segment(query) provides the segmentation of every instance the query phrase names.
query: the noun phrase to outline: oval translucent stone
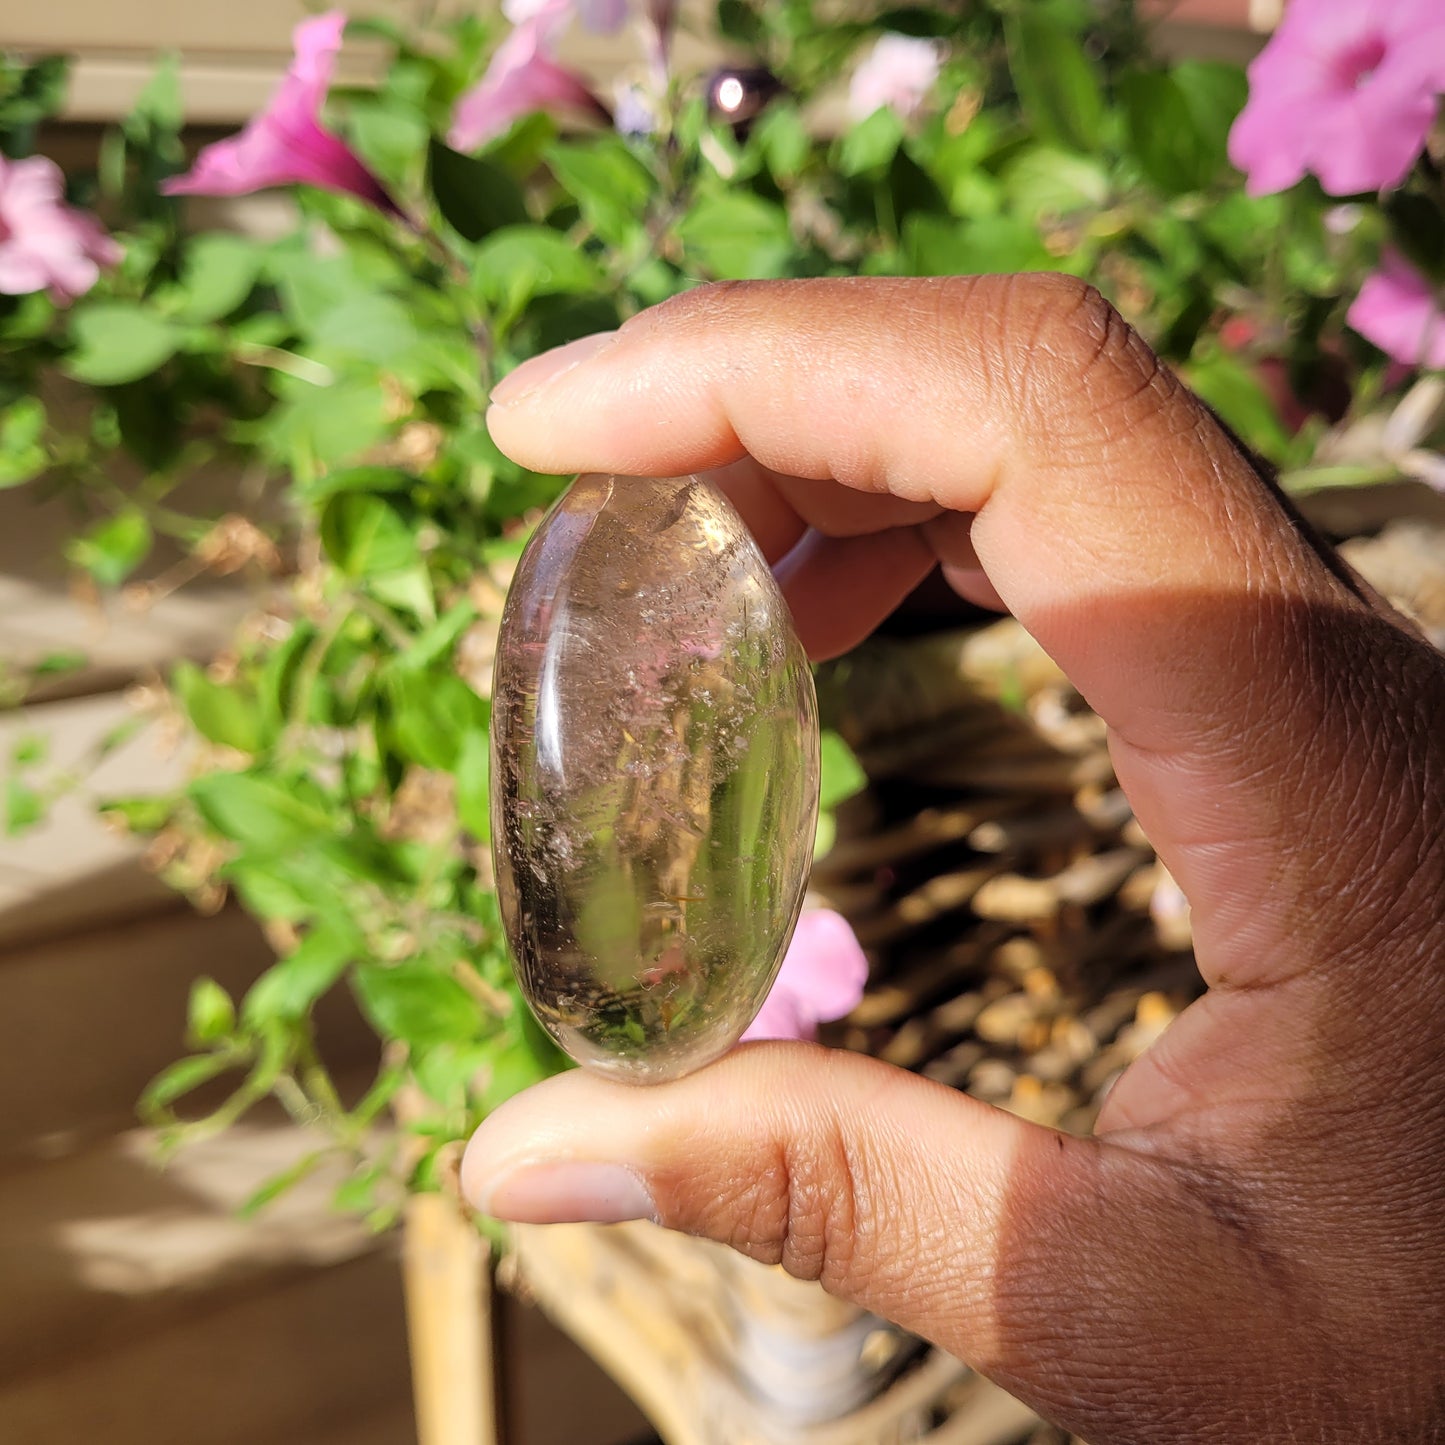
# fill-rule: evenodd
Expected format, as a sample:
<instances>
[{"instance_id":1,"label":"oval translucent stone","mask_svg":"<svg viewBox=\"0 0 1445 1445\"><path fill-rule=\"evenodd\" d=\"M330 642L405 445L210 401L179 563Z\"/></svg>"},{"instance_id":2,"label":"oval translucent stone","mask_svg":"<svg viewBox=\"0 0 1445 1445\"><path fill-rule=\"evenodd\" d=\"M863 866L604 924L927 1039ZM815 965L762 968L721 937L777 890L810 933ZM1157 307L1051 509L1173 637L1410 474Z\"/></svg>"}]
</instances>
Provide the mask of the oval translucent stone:
<instances>
[{"instance_id":1,"label":"oval translucent stone","mask_svg":"<svg viewBox=\"0 0 1445 1445\"><path fill-rule=\"evenodd\" d=\"M737 513L717 488L703 480L590 475L579 478L541 523L522 556L504 609L495 664L492 732L493 844L499 901L522 990L542 1025L574 1060L622 1079L645 1083L672 1078L710 1062L735 1044L763 1001L776 975L801 905L815 836L819 779L817 710L811 671L772 573Z\"/></svg>"}]
</instances>

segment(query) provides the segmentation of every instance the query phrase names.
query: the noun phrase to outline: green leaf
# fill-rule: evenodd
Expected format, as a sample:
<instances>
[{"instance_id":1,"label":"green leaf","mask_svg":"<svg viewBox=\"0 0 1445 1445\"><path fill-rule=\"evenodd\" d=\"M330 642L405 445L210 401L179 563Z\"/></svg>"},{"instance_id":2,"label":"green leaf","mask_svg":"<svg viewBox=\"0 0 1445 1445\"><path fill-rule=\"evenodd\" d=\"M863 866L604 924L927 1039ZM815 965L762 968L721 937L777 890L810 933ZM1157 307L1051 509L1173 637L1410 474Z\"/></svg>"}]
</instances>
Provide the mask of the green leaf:
<instances>
[{"instance_id":1,"label":"green leaf","mask_svg":"<svg viewBox=\"0 0 1445 1445\"><path fill-rule=\"evenodd\" d=\"M275 1174L242 1203L237 1212L242 1219L251 1219L269 1204L313 1173L320 1164L327 1158L330 1151L320 1148L305 1155L293 1165Z\"/></svg>"},{"instance_id":2,"label":"green leaf","mask_svg":"<svg viewBox=\"0 0 1445 1445\"><path fill-rule=\"evenodd\" d=\"M837 838L837 825L835 815L829 812L819 812L812 855L815 862L825 857L832 847Z\"/></svg>"},{"instance_id":3,"label":"green leaf","mask_svg":"<svg viewBox=\"0 0 1445 1445\"><path fill-rule=\"evenodd\" d=\"M0 447L6 452L18 452L35 446L43 436L47 418L45 407L39 398L28 396L19 398L6 407L0 415Z\"/></svg>"},{"instance_id":4,"label":"green leaf","mask_svg":"<svg viewBox=\"0 0 1445 1445\"><path fill-rule=\"evenodd\" d=\"M368 1164L362 1166L336 1189L331 1200L332 1208L343 1213L366 1214L378 1208L378 1187L385 1183L388 1177L385 1167L380 1164Z\"/></svg>"},{"instance_id":5,"label":"green leaf","mask_svg":"<svg viewBox=\"0 0 1445 1445\"><path fill-rule=\"evenodd\" d=\"M175 667L171 675L171 686L191 723L202 736L213 742L252 754L260 752L263 746L263 730L260 706L255 696L236 685L227 685L214 682L199 668L189 662L182 662Z\"/></svg>"},{"instance_id":6,"label":"green leaf","mask_svg":"<svg viewBox=\"0 0 1445 1445\"><path fill-rule=\"evenodd\" d=\"M247 910L257 917L299 923L309 919L316 913L318 901L289 867L270 865L248 857L230 864L224 871L227 880Z\"/></svg>"},{"instance_id":7,"label":"green leaf","mask_svg":"<svg viewBox=\"0 0 1445 1445\"><path fill-rule=\"evenodd\" d=\"M956 222L932 215L914 214L904 222L902 244L908 274L923 276L978 274L1006 274L1021 271L1050 269L1057 264L1045 248L1034 227L1024 221L1008 216L985 216L973 221Z\"/></svg>"},{"instance_id":8,"label":"green leaf","mask_svg":"<svg viewBox=\"0 0 1445 1445\"><path fill-rule=\"evenodd\" d=\"M867 776L851 749L839 734L831 730L824 730L821 735L820 766L820 810L831 811L844 801L861 791L867 784Z\"/></svg>"},{"instance_id":9,"label":"green leaf","mask_svg":"<svg viewBox=\"0 0 1445 1445\"><path fill-rule=\"evenodd\" d=\"M454 673L390 669L386 679L386 694L389 706L389 735L393 746L405 759L427 767L450 772L456 765L463 742L470 734L487 735L491 706Z\"/></svg>"},{"instance_id":10,"label":"green leaf","mask_svg":"<svg viewBox=\"0 0 1445 1445\"><path fill-rule=\"evenodd\" d=\"M1228 136L1248 97L1248 82L1244 71L1236 64L1206 61L1186 61L1175 65L1171 73L1175 84L1185 97L1208 168L1204 178L1207 183L1228 165Z\"/></svg>"},{"instance_id":11,"label":"green leaf","mask_svg":"<svg viewBox=\"0 0 1445 1445\"><path fill-rule=\"evenodd\" d=\"M60 112L64 105L68 87L70 59L62 55L44 55L27 65L0 63L0 132L13 130L22 133L13 139L27 139L38 123ZM27 154L27 150L5 147L3 153L19 157Z\"/></svg>"},{"instance_id":12,"label":"green leaf","mask_svg":"<svg viewBox=\"0 0 1445 1445\"><path fill-rule=\"evenodd\" d=\"M427 1097L444 1108L456 1108L475 1079L485 1076L496 1051L496 1042L491 1040L484 1043L443 1044L428 1050L414 1065L416 1081Z\"/></svg>"},{"instance_id":13,"label":"green leaf","mask_svg":"<svg viewBox=\"0 0 1445 1445\"><path fill-rule=\"evenodd\" d=\"M320 529L322 543L332 562L349 577L356 577L402 570L418 560L417 542L411 526L388 497L368 492L344 492L331 497L323 511Z\"/></svg>"},{"instance_id":14,"label":"green leaf","mask_svg":"<svg viewBox=\"0 0 1445 1445\"><path fill-rule=\"evenodd\" d=\"M18 485L33 478L45 469L49 460L43 441L47 418L45 407L38 397L26 396L17 399L0 412L0 488Z\"/></svg>"},{"instance_id":15,"label":"green leaf","mask_svg":"<svg viewBox=\"0 0 1445 1445\"><path fill-rule=\"evenodd\" d=\"M49 740L44 734L28 733L19 737L14 743L11 750L11 762L14 767L28 767L43 762L48 754L49 748Z\"/></svg>"},{"instance_id":16,"label":"green leaf","mask_svg":"<svg viewBox=\"0 0 1445 1445\"><path fill-rule=\"evenodd\" d=\"M718 31L724 39L755 49L759 48L762 37L762 24L756 11L742 0L718 0L716 15Z\"/></svg>"},{"instance_id":17,"label":"green leaf","mask_svg":"<svg viewBox=\"0 0 1445 1445\"><path fill-rule=\"evenodd\" d=\"M308 502L317 503L342 492L407 493L416 485L416 478L410 473L397 468L377 466L361 466L331 471L308 482L304 489L304 496Z\"/></svg>"},{"instance_id":18,"label":"green leaf","mask_svg":"<svg viewBox=\"0 0 1445 1445\"><path fill-rule=\"evenodd\" d=\"M43 799L37 791L13 775L6 780L6 834L12 837L20 835L42 822L46 811Z\"/></svg>"},{"instance_id":19,"label":"green leaf","mask_svg":"<svg viewBox=\"0 0 1445 1445\"><path fill-rule=\"evenodd\" d=\"M414 1046L424 1048L447 1042L466 1042L477 1038L485 1025L479 1005L469 992L447 973L424 963L416 962L393 965L360 964L354 972L355 990L364 1013L384 1039L398 1039Z\"/></svg>"},{"instance_id":20,"label":"green leaf","mask_svg":"<svg viewBox=\"0 0 1445 1445\"><path fill-rule=\"evenodd\" d=\"M1091 153L1097 150L1102 138L1105 113L1103 93L1092 65L1075 36L1051 18L1035 9L1021 10L1006 20L1008 57L1016 89L1026 117L1042 137L1072 149Z\"/></svg>"},{"instance_id":21,"label":"green leaf","mask_svg":"<svg viewBox=\"0 0 1445 1445\"><path fill-rule=\"evenodd\" d=\"M546 150L546 161L560 185L577 203L583 215L600 237L615 246L624 245L639 232L656 185L653 178L619 138L607 136L589 141L559 143Z\"/></svg>"},{"instance_id":22,"label":"green leaf","mask_svg":"<svg viewBox=\"0 0 1445 1445\"><path fill-rule=\"evenodd\" d=\"M242 1019L247 1027L256 1028L272 1020L295 1021L304 1017L319 998L329 990L361 950L360 938L348 928L324 922L310 931L290 954L267 970L248 991L242 1006Z\"/></svg>"},{"instance_id":23,"label":"green leaf","mask_svg":"<svg viewBox=\"0 0 1445 1445\"><path fill-rule=\"evenodd\" d=\"M480 843L489 844L491 839L490 810L490 751L488 733L478 730L469 733L463 740L456 764L456 796L458 815L463 825Z\"/></svg>"},{"instance_id":24,"label":"green leaf","mask_svg":"<svg viewBox=\"0 0 1445 1445\"><path fill-rule=\"evenodd\" d=\"M370 574L367 587L374 597L392 607L412 614L424 624L430 624L435 618L435 596L428 567L424 561L420 560L402 569Z\"/></svg>"},{"instance_id":25,"label":"green leaf","mask_svg":"<svg viewBox=\"0 0 1445 1445\"><path fill-rule=\"evenodd\" d=\"M413 168L427 148L428 130L425 121L406 104L376 94L350 102L346 119L348 134L368 166L385 179L397 183L404 183L415 174Z\"/></svg>"},{"instance_id":26,"label":"green leaf","mask_svg":"<svg viewBox=\"0 0 1445 1445\"><path fill-rule=\"evenodd\" d=\"M803 169L811 153L813 141L797 106L779 101L768 107L753 127L751 142L762 154L768 172L779 185L785 185L794 180Z\"/></svg>"},{"instance_id":27,"label":"green leaf","mask_svg":"<svg viewBox=\"0 0 1445 1445\"><path fill-rule=\"evenodd\" d=\"M587 296L543 296L535 299L512 337L514 348L520 355L532 355L582 337L617 328L620 323L617 301L613 296L598 294ZM525 505L514 508L507 516L517 515L528 509Z\"/></svg>"},{"instance_id":28,"label":"green leaf","mask_svg":"<svg viewBox=\"0 0 1445 1445\"><path fill-rule=\"evenodd\" d=\"M1207 139L1196 128L1191 108L1183 91L1169 74L1161 71L1136 71L1120 77L1118 89L1130 149L1146 177L1165 194L1178 195L1204 187L1216 168L1216 159L1209 154Z\"/></svg>"},{"instance_id":29,"label":"green leaf","mask_svg":"<svg viewBox=\"0 0 1445 1445\"><path fill-rule=\"evenodd\" d=\"M337 465L366 451L387 433L386 399L378 377L349 379L327 386L304 385L272 411L258 431L267 450L281 462L308 471L312 464Z\"/></svg>"},{"instance_id":30,"label":"green leaf","mask_svg":"<svg viewBox=\"0 0 1445 1445\"><path fill-rule=\"evenodd\" d=\"M793 242L787 216L782 208L744 191L705 195L696 202L678 225L677 232L687 251L688 259L710 275L722 279L753 279L778 277L786 274L793 252Z\"/></svg>"},{"instance_id":31,"label":"green leaf","mask_svg":"<svg viewBox=\"0 0 1445 1445\"><path fill-rule=\"evenodd\" d=\"M289 784L275 777L234 772L206 774L194 780L186 791L207 823L224 837L264 853L280 853L297 849L331 836L338 826L329 814L303 796L294 783Z\"/></svg>"},{"instance_id":32,"label":"green leaf","mask_svg":"<svg viewBox=\"0 0 1445 1445\"><path fill-rule=\"evenodd\" d=\"M187 248L181 279L182 315L193 324L211 322L231 314L248 298L255 285L262 262L262 251L254 241L231 233L217 232L198 236Z\"/></svg>"},{"instance_id":33,"label":"green leaf","mask_svg":"<svg viewBox=\"0 0 1445 1445\"><path fill-rule=\"evenodd\" d=\"M104 732L95 747L94 754L98 761L107 758L114 752L123 747L142 732L147 725L144 717L136 715L122 720L112 726Z\"/></svg>"},{"instance_id":34,"label":"green leaf","mask_svg":"<svg viewBox=\"0 0 1445 1445\"><path fill-rule=\"evenodd\" d=\"M892 160L904 136L903 121L892 107L885 106L875 110L872 114L845 133L838 147L837 166L842 174L850 177L884 170Z\"/></svg>"},{"instance_id":35,"label":"green leaf","mask_svg":"<svg viewBox=\"0 0 1445 1445\"><path fill-rule=\"evenodd\" d=\"M353 257L345 252L338 256L321 256L307 250L290 249L281 245L265 258L265 269L277 286L284 311L304 333L309 334L324 324L332 311L346 301L369 293L370 288L359 274Z\"/></svg>"},{"instance_id":36,"label":"green leaf","mask_svg":"<svg viewBox=\"0 0 1445 1445\"><path fill-rule=\"evenodd\" d=\"M175 812L174 800L167 796L105 800L100 809L103 816L114 819L131 832L144 835L157 833L170 822Z\"/></svg>"},{"instance_id":37,"label":"green leaf","mask_svg":"<svg viewBox=\"0 0 1445 1445\"><path fill-rule=\"evenodd\" d=\"M416 636L411 645L392 665L398 670L421 671L450 656L457 642L478 617L476 605L470 599L464 598L451 606L446 613L424 632Z\"/></svg>"},{"instance_id":38,"label":"green leaf","mask_svg":"<svg viewBox=\"0 0 1445 1445\"><path fill-rule=\"evenodd\" d=\"M905 6L885 11L877 17L875 24L880 29L917 38L948 37L957 23L951 16L934 9L917 6Z\"/></svg>"},{"instance_id":39,"label":"green leaf","mask_svg":"<svg viewBox=\"0 0 1445 1445\"><path fill-rule=\"evenodd\" d=\"M116 587L144 560L152 545L152 531L146 516L137 508L129 507L70 541L64 553L71 563L84 569L103 587Z\"/></svg>"},{"instance_id":40,"label":"green leaf","mask_svg":"<svg viewBox=\"0 0 1445 1445\"><path fill-rule=\"evenodd\" d=\"M531 178L540 169L546 148L557 140L558 129L556 121L545 112L537 111L518 118L505 132L485 144L481 154L516 178Z\"/></svg>"},{"instance_id":41,"label":"green leaf","mask_svg":"<svg viewBox=\"0 0 1445 1445\"><path fill-rule=\"evenodd\" d=\"M172 133L179 130L184 120L184 106L180 85L180 62L177 52L169 51L159 56L153 73L137 96L126 122L127 130L142 131L151 135Z\"/></svg>"},{"instance_id":42,"label":"green leaf","mask_svg":"<svg viewBox=\"0 0 1445 1445\"><path fill-rule=\"evenodd\" d=\"M590 258L562 235L544 226L511 226L495 232L477 248L473 263L474 289L480 299L515 316L537 295L587 294L600 284L600 273Z\"/></svg>"},{"instance_id":43,"label":"green leaf","mask_svg":"<svg viewBox=\"0 0 1445 1445\"><path fill-rule=\"evenodd\" d=\"M1031 219L1044 215L1064 217L1080 210L1100 208L1108 201L1109 181L1105 169L1095 160L1052 147L1038 146L1028 148L1008 165L1003 174L1003 182L1010 201Z\"/></svg>"},{"instance_id":44,"label":"green leaf","mask_svg":"<svg viewBox=\"0 0 1445 1445\"><path fill-rule=\"evenodd\" d=\"M58 651L46 655L30 670L36 679L61 677L83 670L88 664L88 658L86 654L76 651Z\"/></svg>"},{"instance_id":45,"label":"green leaf","mask_svg":"<svg viewBox=\"0 0 1445 1445\"><path fill-rule=\"evenodd\" d=\"M528 1009L522 1007L514 1012L500 1046L492 1057L489 1077L481 1098L482 1108L489 1113L515 1094L570 1067L568 1059L538 1024Z\"/></svg>"},{"instance_id":46,"label":"green leaf","mask_svg":"<svg viewBox=\"0 0 1445 1445\"><path fill-rule=\"evenodd\" d=\"M236 1018L235 1009L230 997L220 985L208 977L200 977L193 982L189 997L187 1019L187 1040L194 1048L229 1037L234 1030Z\"/></svg>"},{"instance_id":47,"label":"green leaf","mask_svg":"<svg viewBox=\"0 0 1445 1445\"><path fill-rule=\"evenodd\" d=\"M428 147L428 184L441 215L454 230L467 241L477 242L501 227L527 222L528 218L524 197L516 181L504 170L488 161L459 153L433 137Z\"/></svg>"},{"instance_id":48,"label":"green leaf","mask_svg":"<svg viewBox=\"0 0 1445 1445\"><path fill-rule=\"evenodd\" d=\"M370 362L384 368L393 368L418 342L418 331L402 302L386 294L372 294L346 298L329 311L312 330L311 347L326 359L349 358Z\"/></svg>"},{"instance_id":49,"label":"green leaf","mask_svg":"<svg viewBox=\"0 0 1445 1445\"><path fill-rule=\"evenodd\" d=\"M169 1066L153 1079L141 1094L137 1107L142 1118L150 1121L180 1098L221 1074L237 1066L236 1062L229 1053L220 1052L184 1058Z\"/></svg>"},{"instance_id":50,"label":"green leaf","mask_svg":"<svg viewBox=\"0 0 1445 1445\"><path fill-rule=\"evenodd\" d=\"M1248 367L1233 357L1219 353L1193 362L1181 369L1187 382L1247 444L1271 460L1278 460L1289 449L1290 437L1260 381Z\"/></svg>"},{"instance_id":51,"label":"green leaf","mask_svg":"<svg viewBox=\"0 0 1445 1445\"><path fill-rule=\"evenodd\" d=\"M90 304L72 315L71 332L75 347L64 364L64 370L75 379L93 385L118 385L150 374L166 362L180 346L183 334L180 328L137 302L103 301Z\"/></svg>"}]
</instances>

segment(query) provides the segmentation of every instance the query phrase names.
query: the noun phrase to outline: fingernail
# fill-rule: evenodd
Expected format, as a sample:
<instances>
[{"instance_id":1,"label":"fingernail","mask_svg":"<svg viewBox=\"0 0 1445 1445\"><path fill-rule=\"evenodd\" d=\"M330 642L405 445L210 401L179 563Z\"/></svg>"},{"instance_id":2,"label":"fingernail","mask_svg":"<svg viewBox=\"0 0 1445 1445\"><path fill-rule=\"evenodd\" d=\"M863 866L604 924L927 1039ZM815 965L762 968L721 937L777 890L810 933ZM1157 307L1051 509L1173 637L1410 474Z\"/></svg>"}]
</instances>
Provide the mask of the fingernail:
<instances>
[{"instance_id":1,"label":"fingernail","mask_svg":"<svg viewBox=\"0 0 1445 1445\"><path fill-rule=\"evenodd\" d=\"M615 330L587 336L548 351L525 362L507 375L492 391L490 401L496 405L506 405L532 394L606 349L618 336Z\"/></svg>"},{"instance_id":2,"label":"fingernail","mask_svg":"<svg viewBox=\"0 0 1445 1445\"><path fill-rule=\"evenodd\" d=\"M656 1208L644 1184L631 1170L618 1165L584 1162L560 1162L517 1166L506 1171L481 1190L474 1203L482 1214L519 1223L542 1224L582 1222L609 1223L656 1217Z\"/></svg>"}]
</instances>

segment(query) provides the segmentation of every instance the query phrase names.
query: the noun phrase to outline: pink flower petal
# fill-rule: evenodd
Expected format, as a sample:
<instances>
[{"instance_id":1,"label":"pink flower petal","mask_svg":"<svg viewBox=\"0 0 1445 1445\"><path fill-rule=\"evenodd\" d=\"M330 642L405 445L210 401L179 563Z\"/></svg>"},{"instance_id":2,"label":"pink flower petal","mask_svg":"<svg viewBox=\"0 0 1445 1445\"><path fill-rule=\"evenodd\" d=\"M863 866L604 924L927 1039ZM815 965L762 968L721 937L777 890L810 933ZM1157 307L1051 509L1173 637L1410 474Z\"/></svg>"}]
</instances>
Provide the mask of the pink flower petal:
<instances>
[{"instance_id":1,"label":"pink flower petal","mask_svg":"<svg viewBox=\"0 0 1445 1445\"><path fill-rule=\"evenodd\" d=\"M582 77L558 63L550 53L555 12L546 4L511 33L495 53L484 77L458 100L448 140L456 149L471 150L502 132L517 119L534 111L577 112L606 118L609 113Z\"/></svg>"},{"instance_id":2,"label":"pink flower petal","mask_svg":"<svg viewBox=\"0 0 1445 1445\"><path fill-rule=\"evenodd\" d=\"M295 86L294 101L312 116L318 113L330 88L335 62L342 46L347 17L344 11L332 10L300 22L293 30L293 61L286 79Z\"/></svg>"},{"instance_id":3,"label":"pink flower petal","mask_svg":"<svg viewBox=\"0 0 1445 1445\"><path fill-rule=\"evenodd\" d=\"M8 243L0 245L0 295L21 295L45 289L50 279L50 272L42 257L25 251Z\"/></svg>"},{"instance_id":4,"label":"pink flower petal","mask_svg":"<svg viewBox=\"0 0 1445 1445\"><path fill-rule=\"evenodd\" d=\"M1293 0L1273 38L1249 68L1250 96L1230 135L1230 159L1248 175L1248 191L1257 196L1290 187L1308 171L1332 194L1350 194L1395 186L1406 176L1423 146L1438 110L1437 94L1445 87L1445 8L1435 0L1400 0L1388 5L1372 0Z\"/></svg>"},{"instance_id":5,"label":"pink flower petal","mask_svg":"<svg viewBox=\"0 0 1445 1445\"><path fill-rule=\"evenodd\" d=\"M123 254L118 244L109 237L94 217L64 203L64 178L53 162L39 156L12 162L0 155L0 294L26 294L47 288L55 301L64 305L90 289L98 279L100 266L117 264Z\"/></svg>"},{"instance_id":6,"label":"pink flower petal","mask_svg":"<svg viewBox=\"0 0 1445 1445\"><path fill-rule=\"evenodd\" d=\"M1423 365L1435 369L1445 369L1445 304L1426 278L1397 251L1386 250L1380 268L1366 280L1347 313L1347 324L1399 363L1410 367Z\"/></svg>"},{"instance_id":7,"label":"pink flower petal","mask_svg":"<svg viewBox=\"0 0 1445 1445\"><path fill-rule=\"evenodd\" d=\"M910 119L920 110L940 72L941 58L938 46L929 40L889 33L882 36L855 71L850 84L848 107L850 116L856 121L864 120L880 108L889 107L905 119Z\"/></svg>"},{"instance_id":8,"label":"pink flower petal","mask_svg":"<svg viewBox=\"0 0 1445 1445\"><path fill-rule=\"evenodd\" d=\"M861 999L868 975L868 961L849 924L841 915L827 909L813 909L802 913L773 988L742 1039L781 1038L812 1039L819 1023L845 1017Z\"/></svg>"},{"instance_id":9,"label":"pink flower petal","mask_svg":"<svg viewBox=\"0 0 1445 1445\"><path fill-rule=\"evenodd\" d=\"M265 109L258 113L239 134L202 149L188 174L168 180L162 188L167 194L240 195L275 187L306 184L335 192L353 194L385 211L398 210L383 186L347 145L320 125L320 114L330 83L346 22L345 12L331 11L302 22L293 32L294 60Z\"/></svg>"},{"instance_id":10,"label":"pink flower petal","mask_svg":"<svg viewBox=\"0 0 1445 1445\"><path fill-rule=\"evenodd\" d=\"M775 988L765 1000L758 1013L742 1036L742 1041L773 1039L811 1040L816 1037L816 1024L811 1024L800 1015L796 1000L785 990L779 991Z\"/></svg>"}]
</instances>

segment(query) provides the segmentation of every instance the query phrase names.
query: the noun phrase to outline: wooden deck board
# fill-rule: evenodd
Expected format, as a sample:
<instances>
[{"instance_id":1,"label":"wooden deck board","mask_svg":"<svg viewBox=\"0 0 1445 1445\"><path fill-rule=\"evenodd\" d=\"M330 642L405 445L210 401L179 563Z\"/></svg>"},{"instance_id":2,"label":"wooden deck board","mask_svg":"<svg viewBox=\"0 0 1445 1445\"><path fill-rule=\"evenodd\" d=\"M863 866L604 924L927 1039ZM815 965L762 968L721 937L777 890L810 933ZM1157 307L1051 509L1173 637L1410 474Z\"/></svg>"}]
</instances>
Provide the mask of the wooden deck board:
<instances>
[{"instance_id":1,"label":"wooden deck board","mask_svg":"<svg viewBox=\"0 0 1445 1445\"><path fill-rule=\"evenodd\" d=\"M79 1355L0 1386L0 1440L31 1445L73 1445L90 1440L119 1445L247 1445L284 1438L302 1440L320 1434L340 1419L394 1413L409 1389L399 1270L391 1250L382 1250L237 1299L200 1301L184 1320L158 1330L138 1332L107 1351Z\"/></svg>"},{"instance_id":2,"label":"wooden deck board","mask_svg":"<svg viewBox=\"0 0 1445 1445\"><path fill-rule=\"evenodd\" d=\"M265 1122L246 1123L179 1154L164 1171L156 1165L152 1141L146 1131L132 1130L79 1154L7 1174L0 1199L0 1382L47 1362L105 1351L136 1331L183 1318L206 1297L282 1284L299 1272L355 1258L377 1247L377 1240L358 1219L332 1211L329 1197L346 1173L342 1164L307 1178L252 1220L243 1220L236 1211L254 1191L313 1147L315 1140L274 1114Z\"/></svg>"}]
</instances>

